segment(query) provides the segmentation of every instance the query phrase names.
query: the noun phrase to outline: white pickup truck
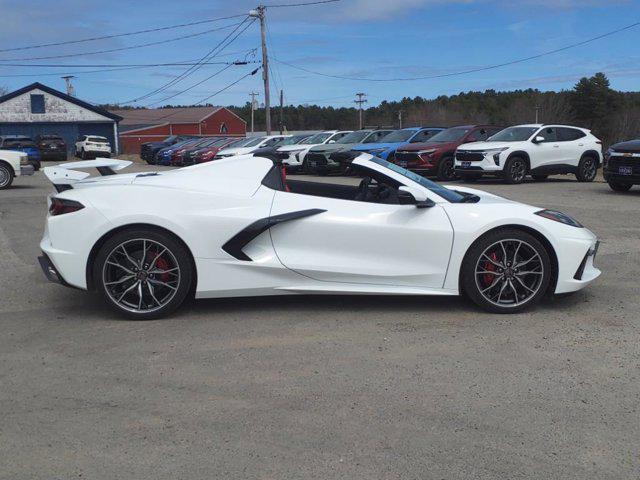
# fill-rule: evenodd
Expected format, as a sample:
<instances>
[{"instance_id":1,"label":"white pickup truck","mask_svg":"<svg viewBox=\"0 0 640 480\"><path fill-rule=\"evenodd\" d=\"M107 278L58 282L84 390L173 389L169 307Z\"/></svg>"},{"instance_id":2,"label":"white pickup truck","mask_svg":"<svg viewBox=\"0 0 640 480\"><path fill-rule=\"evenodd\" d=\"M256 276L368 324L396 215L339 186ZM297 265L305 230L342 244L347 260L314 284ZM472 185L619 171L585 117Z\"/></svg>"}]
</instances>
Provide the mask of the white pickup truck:
<instances>
[{"instance_id":1,"label":"white pickup truck","mask_svg":"<svg viewBox=\"0 0 640 480\"><path fill-rule=\"evenodd\" d=\"M34 167L29 163L27 154L22 152L5 150L0 150L0 190L10 187L13 182L13 180L16 176L33 175L34 173Z\"/></svg>"}]
</instances>

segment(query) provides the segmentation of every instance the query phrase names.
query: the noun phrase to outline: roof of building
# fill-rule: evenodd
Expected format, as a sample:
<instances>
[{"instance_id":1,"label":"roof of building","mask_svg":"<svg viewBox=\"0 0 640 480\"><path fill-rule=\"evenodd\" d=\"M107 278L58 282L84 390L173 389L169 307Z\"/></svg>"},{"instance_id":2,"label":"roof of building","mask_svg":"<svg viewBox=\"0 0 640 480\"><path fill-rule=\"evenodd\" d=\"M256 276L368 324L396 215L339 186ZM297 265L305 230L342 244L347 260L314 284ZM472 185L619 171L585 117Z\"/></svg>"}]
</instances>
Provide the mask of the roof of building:
<instances>
[{"instance_id":1,"label":"roof of building","mask_svg":"<svg viewBox=\"0 0 640 480\"><path fill-rule=\"evenodd\" d=\"M104 109L79 99L37 82L31 84L0 97L0 103L4 102L24 94L32 90L38 89L52 95L91 111L116 121L117 122L123 118L113 112L110 112Z\"/></svg>"},{"instance_id":2,"label":"roof of building","mask_svg":"<svg viewBox=\"0 0 640 480\"><path fill-rule=\"evenodd\" d=\"M199 123L219 110L224 107L210 106L208 107L186 107L170 108L148 109L131 109L111 110L111 113L122 117L121 126L140 126L157 125L169 123Z\"/></svg>"}]
</instances>

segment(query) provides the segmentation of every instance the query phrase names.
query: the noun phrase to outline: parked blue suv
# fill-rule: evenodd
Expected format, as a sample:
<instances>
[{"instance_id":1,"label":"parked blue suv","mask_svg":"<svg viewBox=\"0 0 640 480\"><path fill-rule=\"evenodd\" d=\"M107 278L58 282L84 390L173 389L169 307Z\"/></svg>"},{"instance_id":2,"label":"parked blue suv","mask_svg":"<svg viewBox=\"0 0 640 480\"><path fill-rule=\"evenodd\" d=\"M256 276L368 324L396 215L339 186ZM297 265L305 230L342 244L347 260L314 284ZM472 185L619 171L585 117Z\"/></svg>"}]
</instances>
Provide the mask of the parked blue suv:
<instances>
[{"instance_id":1,"label":"parked blue suv","mask_svg":"<svg viewBox=\"0 0 640 480\"><path fill-rule=\"evenodd\" d=\"M360 144L352 149L354 151L370 153L370 154L386 160L390 155L394 155L397 148L407 143L425 142L433 136L445 129L438 127L411 127L393 131L385 136L377 143Z\"/></svg>"},{"instance_id":2,"label":"parked blue suv","mask_svg":"<svg viewBox=\"0 0 640 480\"><path fill-rule=\"evenodd\" d=\"M29 163L34 167L34 170L39 171L41 164L41 154L34 141L28 137L20 135L5 135L0 137L0 149L5 150L10 150L23 152L27 154Z\"/></svg>"}]
</instances>

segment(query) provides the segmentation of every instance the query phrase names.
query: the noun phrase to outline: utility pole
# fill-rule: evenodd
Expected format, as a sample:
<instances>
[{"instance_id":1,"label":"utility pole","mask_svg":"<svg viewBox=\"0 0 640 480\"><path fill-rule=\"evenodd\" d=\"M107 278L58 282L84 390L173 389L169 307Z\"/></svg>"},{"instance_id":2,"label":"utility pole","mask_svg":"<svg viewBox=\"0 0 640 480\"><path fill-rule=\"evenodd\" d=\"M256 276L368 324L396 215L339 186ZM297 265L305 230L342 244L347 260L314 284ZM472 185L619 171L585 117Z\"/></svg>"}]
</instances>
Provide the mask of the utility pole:
<instances>
[{"instance_id":1,"label":"utility pole","mask_svg":"<svg viewBox=\"0 0 640 480\"><path fill-rule=\"evenodd\" d=\"M253 92L253 91L248 94L251 96L251 133L254 133L254 112L256 108L257 104L255 98L258 94L259 95L257 92Z\"/></svg>"},{"instance_id":2,"label":"utility pole","mask_svg":"<svg viewBox=\"0 0 640 480\"><path fill-rule=\"evenodd\" d=\"M283 116L284 100L283 91L281 88L280 93L280 114L279 125L279 129L281 136L283 133Z\"/></svg>"},{"instance_id":3,"label":"utility pole","mask_svg":"<svg viewBox=\"0 0 640 480\"><path fill-rule=\"evenodd\" d=\"M365 99L366 95L365 93L359 92L360 93L356 93L357 99L353 101L358 105L359 113L359 129L363 129L363 110L362 105L368 101Z\"/></svg>"},{"instance_id":4,"label":"utility pole","mask_svg":"<svg viewBox=\"0 0 640 480\"><path fill-rule=\"evenodd\" d=\"M536 124L539 123L539 113L540 107L541 106L537 105L535 107L535 122Z\"/></svg>"},{"instance_id":5,"label":"utility pole","mask_svg":"<svg viewBox=\"0 0 640 480\"><path fill-rule=\"evenodd\" d=\"M265 21L266 7L260 4L256 9L249 12L249 16L258 18L260 22L261 34L262 56L262 72L264 87L266 131L267 135L271 134L270 100L269 73L266 39L266 26Z\"/></svg>"},{"instance_id":6,"label":"utility pole","mask_svg":"<svg viewBox=\"0 0 640 480\"><path fill-rule=\"evenodd\" d=\"M402 119L403 121L402 115L403 111L401 110L398 111L399 129L402 129Z\"/></svg>"},{"instance_id":7,"label":"utility pole","mask_svg":"<svg viewBox=\"0 0 640 480\"><path fill-rule=\"evenodd\" d=\"M71 82L71 79L76 78L72 75L67 75L67 76L60 77L65 80L66 86L66 91L67 95L72 96L76 95L75 94L75 90Z\"/></svg>"}]
</instances>

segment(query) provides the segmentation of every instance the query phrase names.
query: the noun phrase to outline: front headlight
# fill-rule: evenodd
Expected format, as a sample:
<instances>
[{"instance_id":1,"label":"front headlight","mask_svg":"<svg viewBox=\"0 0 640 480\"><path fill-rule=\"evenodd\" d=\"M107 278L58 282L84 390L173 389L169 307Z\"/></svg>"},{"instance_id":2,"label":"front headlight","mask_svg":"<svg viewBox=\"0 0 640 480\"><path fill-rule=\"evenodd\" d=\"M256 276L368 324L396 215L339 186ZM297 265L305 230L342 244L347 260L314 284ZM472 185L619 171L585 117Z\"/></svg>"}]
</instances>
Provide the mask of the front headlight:
<instances>
[{"instance_id":1,"label":"front headlight","mask_svg":"<svg viewBox=\"0 0 640 480\"><path fill-rule=\"evenodd\" d=\"M436 149L429 149L425 150L421 150L417 151L417 154L420 155L430 155L436 152Z\"/></svg>"},{"instance_id":2,"label":"front headlight","mask_svg":"<svg viewBox=\"0 0 640 480\"><path fill-rule=\"evenodd\" d=\"M560 212L553 210L545 209L535 212L536 215L567 225L579 228L583 228L584 226L570 216Z\"/></svg>"}]
</instances>

